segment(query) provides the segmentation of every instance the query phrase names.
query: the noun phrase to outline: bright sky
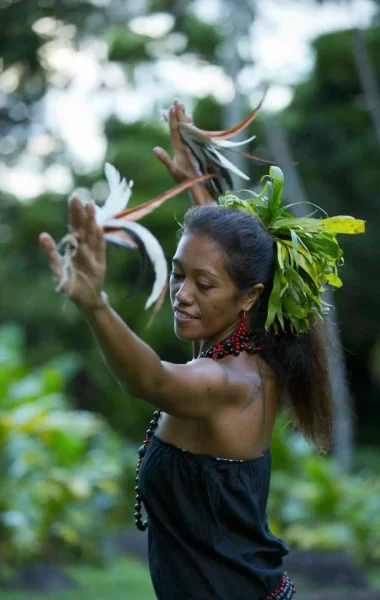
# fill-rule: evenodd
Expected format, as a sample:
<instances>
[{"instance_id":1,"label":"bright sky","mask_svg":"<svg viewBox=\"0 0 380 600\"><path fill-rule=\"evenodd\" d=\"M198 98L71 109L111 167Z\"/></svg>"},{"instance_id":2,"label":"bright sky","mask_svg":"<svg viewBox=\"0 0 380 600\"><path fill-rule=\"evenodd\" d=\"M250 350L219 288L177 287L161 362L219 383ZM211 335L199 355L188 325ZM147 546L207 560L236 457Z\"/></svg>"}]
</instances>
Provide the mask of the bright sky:
<instances>
[{"instance_id":1,"label":"bright sky","mask_svg":"<svg viewBox=\"0 0 380 600\"><path fill-rule=\"evenodd\" d=\"M101 133L101 121L112 109L122 120L129 121L151 115L153 107L166 107L174 97L178 96L191 108L191 98L212 92L221 101L227 102L233 99L234 91L230 81L217 66L201 66L192 59L168 58L159 62L153 75L142 68L136 73L137 87L127 87L122 69L117 64L105 65L106 47L104 42L95 42L76 54L65 44L50 50L47 60L57 70L56 81L72 77L72 85L65 91L56 88L47 95L46 114L48 125L66 140L76 166L84 171L99 167L103 162L107 145ZM274 81L265 101L264 110L281 110L292 100L289 85L307 76L313 66L313 54L309 44L312 39L322 33L339 29L368 26L376 10L371 0L353 0L349 3L339 2L319 6L309 0L258 0L256 18L251 29L251 47L242 49L254 59L254 67L244 71L238 83L242 92L246 94L254 105L260 96L263 82L269 80ZM37 135L29 143L30 154L20 166L11 170L0 167L0 175L3 189L27 200L47 189L69 194L75 185L66 169L61 165L52 166L42 175L40 171L41 156L48 152L54 142L52 137ZM134 27L136 31L152 35L152 50L163 41L158 38L170 30L172 21L167 15L158 15L154 19L145 17L135 20ZM197 0L198 15L210 20L218 15L218 0ZM164 37L169 56L171 49L181 47L181 36L170 34ZM108 85L99 93L94 93L100 80ZM46 21L39 27L48 27Z\"/></svg>"}]
</instances>

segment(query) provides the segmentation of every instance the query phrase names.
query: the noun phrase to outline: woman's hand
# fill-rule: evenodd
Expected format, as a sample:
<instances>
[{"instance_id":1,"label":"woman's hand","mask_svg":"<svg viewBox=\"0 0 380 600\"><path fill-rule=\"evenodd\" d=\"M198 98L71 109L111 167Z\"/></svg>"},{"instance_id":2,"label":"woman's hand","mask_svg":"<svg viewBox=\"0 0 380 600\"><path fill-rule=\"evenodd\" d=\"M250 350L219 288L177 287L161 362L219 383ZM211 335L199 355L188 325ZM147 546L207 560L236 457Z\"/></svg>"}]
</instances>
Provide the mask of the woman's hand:
<instances>
[{"instance_id":1,"label":"woman's hand","mask_svg":"<svg viewBox=\"0 0 380 600\"><path fill-rule=\"evenodd\" d=\"M186 117L184 107L178 100L175 100L169 111L169 122L171 139L175 157L171 159L166 151L159 147L155 147L153 151L157 157L165 166L176 182L180 183L189 179L202 175L197 162L190 151L183 142L180 136L179 129L179 121L185 121L192 124L192 116ZM199 184L195 184L191 189L190 194L194 205L217 205L216 201L203 183Z\"/></svg>"},{"instance_id":2,"label":"woman's hand","mask_svg":"<svg viewBox=\"0 0 380 600\"><path fill-rule=\"evenodd\" d=\"M175 100L169 111L169 120L171 140L174 152L174 156L173 161L165 150L159 147L154 148L154 153L165 166L174 179L179 183L191 178L201 175L197 162L192 155L189 149L184 144L181 139L179 132L179 121L185 121L192 124L192 116L186 117L184 107L178 100Z\"/></svg>"},{"instance_id":3,"label":"woman's hand","mask_svg":"<svg viewBox=\"0 0 380 600\"><path fill-rule=\"evenodd\" d=\"M73 198L69 206L69 215L73 236L78 244L72 253L71 260L74 277L70 277L60 290L83 310L90 310L100 307L105 304L105 295L102 291L106 272L106 246L103 236L103 229L96 224L94 204L88 203L85 209L79 199ZM41 233L39 241L49 261L53 277L57 282L61 280L66 258L60 255L57 247L51 236L46 233Z\"/></svg>"}]
</instances>

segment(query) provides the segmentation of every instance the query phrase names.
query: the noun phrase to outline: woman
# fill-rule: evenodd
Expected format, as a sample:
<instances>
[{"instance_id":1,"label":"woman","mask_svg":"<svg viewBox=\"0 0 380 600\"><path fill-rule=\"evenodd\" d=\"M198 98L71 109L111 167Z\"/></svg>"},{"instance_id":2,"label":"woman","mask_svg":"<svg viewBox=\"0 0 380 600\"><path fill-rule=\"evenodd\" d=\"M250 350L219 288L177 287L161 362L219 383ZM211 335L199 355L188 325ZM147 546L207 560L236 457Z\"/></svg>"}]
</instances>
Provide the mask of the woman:
<instances>
[{"instance_id":1,"label":"woman","mask_svg":"<svg viewBox=\"0 0 380 600\"><path fill-rule=\"evenodd\" d=\"M193 360L186 364L175 364L164 361L127 326L112 308L103 289L106 270L105 247L101 228L96 225L93 204L84 208L77 199L70 204L70 220L80 242L74 266L88 276L77 280L70 294L97 338L104 360L122 388L127 392L158 407L140 452L136 482L136 523L139 529L148 529L150 571L158 600L196 599L201 600L288 600L294 597L295 587L284 570L282 558L290 551L287 544L269 531L266 511L271 471L271 438L281 397L293 409L298 428L325 452L331 437L331 396L326 359L323 327L312 321L309 332L299 337L283 332L276 336L266 332L264 328L270 292L273 286L275 250L272 237L257 220L241 212L219 207L203 185L193 188L194 203L199 205L186 213L183 231L174 257L170 279L170 297L174 313L174 326L177 337L193 342ZM185 119L183 108L176 102L170 111L171 134L175 152L174 162L161 148L154 151L178 182L195 175L195 168L178 134L178 120ZM54 273L58 272L61 258L49 234L41 234L40 239ZM141 509L143 501L149 521L142 521Z\"/></svg>"}]
</instances>

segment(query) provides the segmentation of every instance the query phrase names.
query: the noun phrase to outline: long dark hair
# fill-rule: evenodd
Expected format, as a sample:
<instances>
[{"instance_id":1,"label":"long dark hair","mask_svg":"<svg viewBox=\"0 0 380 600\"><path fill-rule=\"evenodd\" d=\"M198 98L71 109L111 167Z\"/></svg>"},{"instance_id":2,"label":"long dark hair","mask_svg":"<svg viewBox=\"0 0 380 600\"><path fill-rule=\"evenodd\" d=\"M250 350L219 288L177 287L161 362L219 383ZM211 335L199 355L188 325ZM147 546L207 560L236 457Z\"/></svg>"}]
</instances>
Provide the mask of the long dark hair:
<instances>
[{"instance_id":1,"label":"long dark hair","mask_svg":"<svg viewBox=\"0 0 380 600\"><path fill-rule=\"evenodd\" d=\"M326 349L328 339L325 323L310 317L310 329L307 333L297 336L288 331L281 331L276 335L271 331L265 330L269 299L273 284L275 264L275 243L269 232L257 219L240 211L217 206L197 206L191 208L186 212L180 234L191 234L207 236L219 244L224 253L226 269L236 285L237 296L246 293L256 284L264 283L264 291L252 309L250 316L251 325L257 331L262 349L261 356L272 368L277 376L281 392L280 407L289 412L293 426L316 445L321 454L325 454L331 449L332 433L332 394Z\"/></svg>"}]
</instances>

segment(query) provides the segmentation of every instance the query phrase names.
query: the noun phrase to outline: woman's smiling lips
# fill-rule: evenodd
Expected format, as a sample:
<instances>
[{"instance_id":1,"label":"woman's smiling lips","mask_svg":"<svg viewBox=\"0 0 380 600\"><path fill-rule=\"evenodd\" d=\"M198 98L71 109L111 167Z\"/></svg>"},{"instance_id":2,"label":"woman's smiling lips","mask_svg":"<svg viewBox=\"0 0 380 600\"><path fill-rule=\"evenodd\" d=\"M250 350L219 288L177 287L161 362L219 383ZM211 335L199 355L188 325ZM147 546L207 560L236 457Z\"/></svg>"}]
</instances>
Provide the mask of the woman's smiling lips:
<instances>
[{"instance_id":1,"label":"woman's smiling lips","mask_svg":"<svg viewBox=\"0 0 380 600\"><path fill-rule=\"evenodd\" d=\"M174 308L174 312L175 318L176 320L181 321L197 320L198 318L193 316L188 313L177 308Z\"/></svg>"}]
</instances>

